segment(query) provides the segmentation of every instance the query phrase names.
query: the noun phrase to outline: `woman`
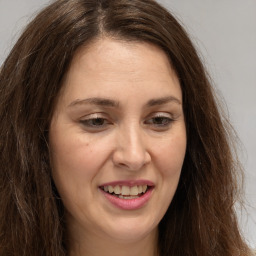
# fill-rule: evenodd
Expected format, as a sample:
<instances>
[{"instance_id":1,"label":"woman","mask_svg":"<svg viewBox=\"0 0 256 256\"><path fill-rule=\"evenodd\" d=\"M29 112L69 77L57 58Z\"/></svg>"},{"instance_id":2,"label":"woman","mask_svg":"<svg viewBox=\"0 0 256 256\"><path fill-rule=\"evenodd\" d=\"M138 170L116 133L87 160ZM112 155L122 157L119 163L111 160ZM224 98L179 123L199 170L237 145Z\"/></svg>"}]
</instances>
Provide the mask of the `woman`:
<instances>
[{"instance_id":1,"label":"woman","mask_svg":"<svg viewBox=\"0 0 256 256\"><path fill-rule=\"evenodd\" d=\"M2 67L0 78L1 88L0 100L1 134L0 146L1 152L0 255L169 255L251 255L240 234L233 206L237 198L237 166L232 154L227 125L219 113L207 75L191 42L183 29L170 13L154 1L144 0L76 0L70 1L59 0L44 9L29 25L16 44Z\"/></svg>"}]
</instances>

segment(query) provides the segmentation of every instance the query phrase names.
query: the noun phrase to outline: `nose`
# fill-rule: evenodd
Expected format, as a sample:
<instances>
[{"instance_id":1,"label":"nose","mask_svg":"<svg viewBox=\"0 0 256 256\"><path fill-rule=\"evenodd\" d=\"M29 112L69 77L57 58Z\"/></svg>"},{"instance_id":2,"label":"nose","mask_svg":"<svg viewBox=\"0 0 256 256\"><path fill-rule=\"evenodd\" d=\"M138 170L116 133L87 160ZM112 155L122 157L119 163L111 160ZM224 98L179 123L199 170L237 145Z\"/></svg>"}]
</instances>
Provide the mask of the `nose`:
<instances>
[{"instance_id":1,"label":"nose","mask_svg":"<svg viewBox=\"0 0 256 256\"><path fill-rule=\"evenodd\" d=\"M151 157L146 145L146 141L145 134L142 132L140 127L129 127L126 129L120 129L118 133L115 149L113 155L113 159L114 165L127 170L133 171L137 171L141 169L151 161Z\"/></svg>"}]
</instances>

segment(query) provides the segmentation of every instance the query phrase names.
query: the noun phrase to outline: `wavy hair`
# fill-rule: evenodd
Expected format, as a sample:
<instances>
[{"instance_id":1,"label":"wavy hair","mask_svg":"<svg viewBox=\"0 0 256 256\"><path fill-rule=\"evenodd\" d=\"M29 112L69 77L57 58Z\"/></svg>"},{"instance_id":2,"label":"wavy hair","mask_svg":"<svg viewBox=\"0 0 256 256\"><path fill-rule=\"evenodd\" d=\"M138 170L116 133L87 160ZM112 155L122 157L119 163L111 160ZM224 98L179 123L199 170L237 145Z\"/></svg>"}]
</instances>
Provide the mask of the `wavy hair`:
<instances>
[{"instance_id":1,"label":"wavy hair","mask_svg":"<svg viewBox=\"0 0 256 256\"><path fill-rule=\"evenodd\" d=\"M161 48L166 54L179 79L183 95L183 104L187 133L187 150L178 188L171 204L159 226L159 251L161 256L182 256L186 255L211 256L228 256L249 255L250 253L240 234L234 209L238 188L237 182L239 169L234 158L227 123L220 113L206 72L192 43L183 28L169 12L153 0L57 0L40 12L29 24L13 48L3 65L0 74L0 233L0 254L4 256L13 255L63 256L68 254L65 241L66 233L65 222L63 216L64 208L52 180L48 146L48 131L57 98L59 94L64 76L76 51L83 46L102 36L133 42L149 42Z\"/></svg>"}]
</instances>

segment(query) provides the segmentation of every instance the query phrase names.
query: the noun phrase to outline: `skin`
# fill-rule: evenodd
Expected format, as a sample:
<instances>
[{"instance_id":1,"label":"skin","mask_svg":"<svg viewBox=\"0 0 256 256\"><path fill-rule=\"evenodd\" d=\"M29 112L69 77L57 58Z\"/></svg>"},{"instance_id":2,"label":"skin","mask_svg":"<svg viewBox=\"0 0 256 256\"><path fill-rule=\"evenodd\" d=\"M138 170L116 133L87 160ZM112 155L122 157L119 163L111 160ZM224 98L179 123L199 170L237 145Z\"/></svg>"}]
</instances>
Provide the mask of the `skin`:
<instances>
[{"instance_id":1,"label":"skin","mask_svg":"<svg viewBox=\"0 0 256 256\"><path fill-rule=\"evenodd\" d=\"M126 42L107 38L101 38L78 51L74 57L69 70L66 75L61 93L57 103L51 124L49 137L53 179L65 206L69 239L70 255L109 255L113 256L140 255L157 255L157 227L171 202L177 187L186 150L186 132L182 104L182 93L178 79L164 52L155 46L147 43ZM148 202L140 208L135 210L123 210L110 203L98 187L104 183L123 180L138 180L145 179L154 183L154 189ZM102 98L111 100L111 104L101 103L87 99L91 98Z\"/></svg>"}]
</instances>

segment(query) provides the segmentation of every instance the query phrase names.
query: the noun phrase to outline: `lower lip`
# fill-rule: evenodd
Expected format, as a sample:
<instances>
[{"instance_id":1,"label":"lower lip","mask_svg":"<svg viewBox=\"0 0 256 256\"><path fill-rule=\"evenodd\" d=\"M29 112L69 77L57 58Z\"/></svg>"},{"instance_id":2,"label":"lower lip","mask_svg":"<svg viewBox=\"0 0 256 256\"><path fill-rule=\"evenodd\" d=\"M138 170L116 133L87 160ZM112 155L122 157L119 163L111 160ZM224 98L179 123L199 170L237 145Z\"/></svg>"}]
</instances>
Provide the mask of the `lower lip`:
<instances>
[{"instance_id":1,"label":"lower lip","mask_svg":"<svg viewBox=\"0 0 256 256\"><path fill-rule=\"evenodd\" d=\"M100 189L100 190L103 194L107 200L115 206L121 209L126 210L134 210L142 208L149 200L150 199L152 194L153 188L149 188L146 193L137 198L131 199L123 199L112 195Z\"/></svg>"}]
</instances>

